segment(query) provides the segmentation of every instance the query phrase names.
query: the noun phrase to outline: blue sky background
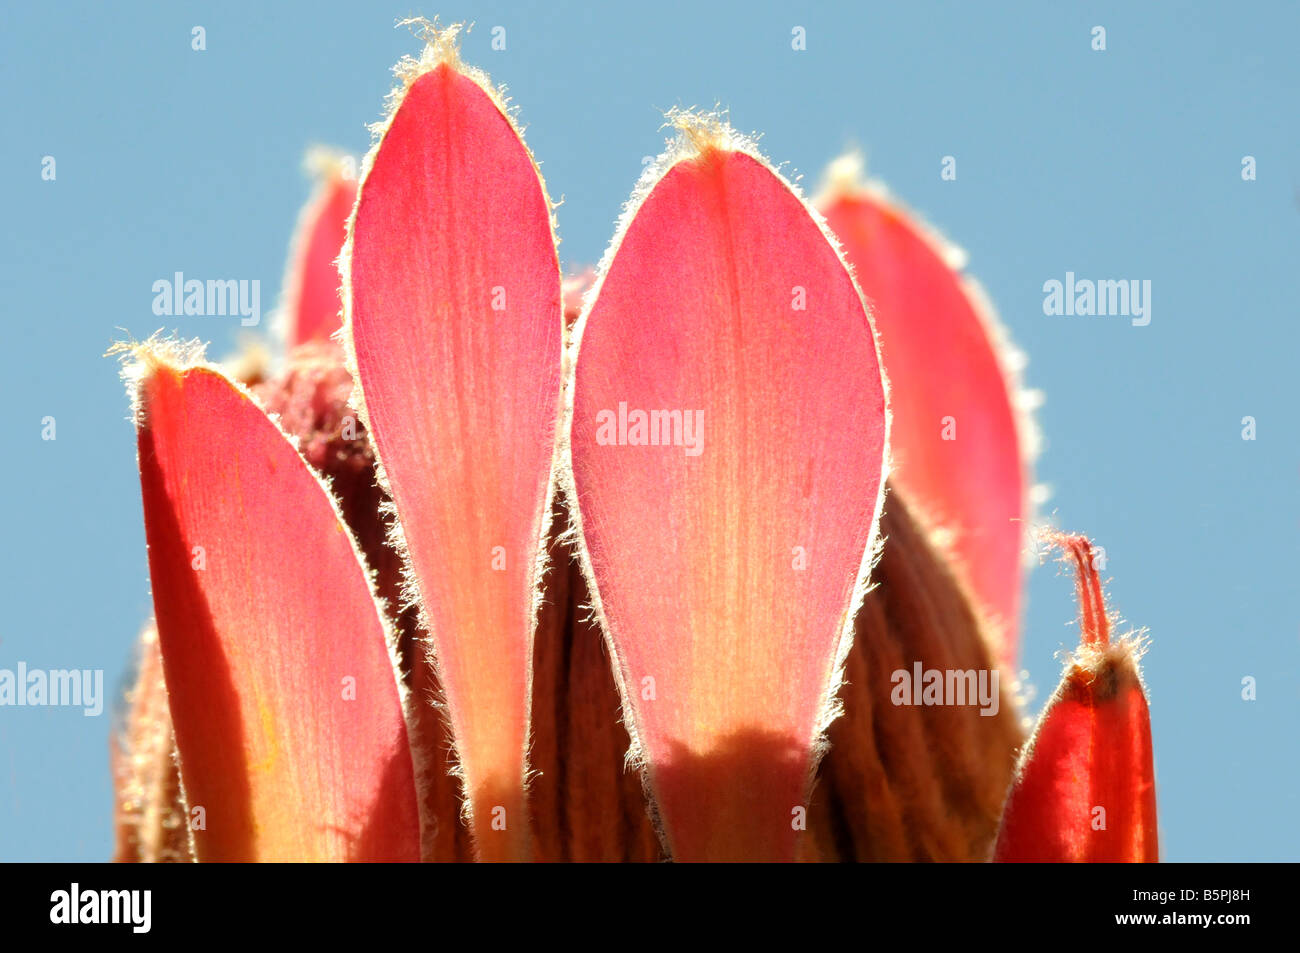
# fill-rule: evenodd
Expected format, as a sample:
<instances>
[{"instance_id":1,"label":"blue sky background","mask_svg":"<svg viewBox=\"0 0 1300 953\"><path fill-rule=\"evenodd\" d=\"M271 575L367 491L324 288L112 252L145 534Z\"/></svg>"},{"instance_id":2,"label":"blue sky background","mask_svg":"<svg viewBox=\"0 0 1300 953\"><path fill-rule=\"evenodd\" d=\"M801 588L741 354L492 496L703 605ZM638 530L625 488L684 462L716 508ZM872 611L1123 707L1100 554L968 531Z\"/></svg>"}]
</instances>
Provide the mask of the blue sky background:
<instances>
[{"instance_id":1,"label":"blue sky background","mask_svg":"<svg viewBox=\"0 0 1300 953\"><path fill-rule=\"evenodd\" d=\"M597 262L644 157L661 151L664 108L721 103L741 130L761 132L766 154L809 183L849 143L864 147L873 173L971 253L971 266L1030 359L1026 381L1047 393L1039 418L1047 442L1037 470L1062 527L1089 532L1108 551L1111 605L1153 638L1144 668L1152 705L1164 857L1170 860L1300 860L1300 638L1296 578L1300 450L1296 377L1297 264L1300 260L1299 8L1292 3L1171 4L1020 3L990 13L977 4L665 3L600 10L576 4L248 3L5 4L0 16L0 185L5 223L0 242L5 367L0 382L10 452L0 478L7 511L0 561L0 667L101 668L117 692L139 627L151 610L133 436L115 362L100 356L124 332L143 338L161 325L213 341L216 356L234 347L237 318L155 318L151 283L170 274L261 279L264 311L275 301L293 221L310 188L300 161L312 142L364 152L398 57L419 45L395 20L412 14L476 21L462 54L509 87L559 210L565 265ZM70 709L0 708L0 859L101 860L112 844L108 742L112 719ZM1031 574L1023 662L1043 701L1059 677L1058 652L1076 640L1071 581L1050 564ZM1069 270L1082 277L1151 279L1152 323L1138 329L1121 317L1045 317L1042 283ZM957 157L958 180L940 181L941 156ZM492 26L506 26L507 50L490 50ZM1242 181L1242 156L1257 157L1258 180ZM1092 26L1107 28L1107 51L1090 49ZM806 27L807 51L791 51L792 26ZM1241 678L1258 679L1258 700L1241 700ZM192 26L205 26L207 51L191 51ZM57 417L57 441L40 439L44 416ZM41 180L44 155L56 157L57 180ZM1257 420L1257 440L1240 438L1245 415Z\"/></svg>"}]
</instances>

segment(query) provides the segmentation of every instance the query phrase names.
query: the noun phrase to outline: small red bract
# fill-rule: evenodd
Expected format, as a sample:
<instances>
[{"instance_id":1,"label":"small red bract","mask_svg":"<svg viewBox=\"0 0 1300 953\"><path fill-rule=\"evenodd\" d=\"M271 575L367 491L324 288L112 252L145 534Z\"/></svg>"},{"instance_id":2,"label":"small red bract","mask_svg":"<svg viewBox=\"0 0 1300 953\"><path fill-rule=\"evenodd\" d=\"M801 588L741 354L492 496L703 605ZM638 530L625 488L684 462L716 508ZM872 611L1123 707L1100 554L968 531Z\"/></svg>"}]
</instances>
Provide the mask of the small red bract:
<instances>
[{"instance_id":1,"label":"small red bract","mask_svg":"<svg viewBox=\"0 0 1300 953\"><path fill-rule=\"evenodd\" d=\"M1153 760L1148 707L1138 667L1140 644L1133 636L1110 642L1110 625L1098 571L1098 557L1086 537L1056 533L1046 539L1063 549L1074 564L1081 615L1081 645L1044 711L1022 757L1006 805L993 859L1002 862L1154 862L1159 859Z\"/></svg>"}]
</instances>

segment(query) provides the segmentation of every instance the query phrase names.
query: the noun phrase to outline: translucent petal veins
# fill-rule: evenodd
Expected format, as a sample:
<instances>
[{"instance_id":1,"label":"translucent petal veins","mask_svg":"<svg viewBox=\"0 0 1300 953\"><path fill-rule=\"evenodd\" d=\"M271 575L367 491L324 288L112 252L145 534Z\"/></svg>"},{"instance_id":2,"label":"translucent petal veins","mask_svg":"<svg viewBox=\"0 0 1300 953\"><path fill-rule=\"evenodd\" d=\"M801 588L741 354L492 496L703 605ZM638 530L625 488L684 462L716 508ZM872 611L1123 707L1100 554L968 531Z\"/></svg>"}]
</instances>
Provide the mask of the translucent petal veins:
<instances>
[{"instance_id":1,"label":"translucent petal veins","mask_svg":"<svg viewBox=\"0 0 1300 953\"><path fill-rule=\"evenodd\" d=\"M931 526L951 535L951 549L963 576L1001 636L1004 664L1014 666L1020 609L1028 446L1033 434L1015 406L1017 384L993 315L970 280L964 277L936 238L876 190L836 181L818 203L839 240L871 309L892 394L891 459L893 477Z\"/></svg>"},{"instance_id":2,"label":"translucent petal veins","mask_svg":"<svg viewBox=\"0 0 1300 953\"><path fill-rule=\"evenodd\" d=\"M419 63L407 63L391 117L368 160L344 261L348 326L345 337L379 461L396 508L413 584L408 596L421 604L451 722L478 850L483 859L526 858L530 853L525 792L532 648L559 412L562 344L561 280L548 203L536 166L497 96L479 73L463 70L447 43L437 42Z\"/></svg>"},{"instance_id":3,"label":"translucent petal veins","mask_svg":"<svg viewBox=\"0 0 1300 953\"><path fill-rule=\"evenodd\" d=\"M687 139L647 177L605 262L595 298L580 323L571 419L572 477L596 603L611 642L630 731L648 772L668 848L676 860L794 859L810 777L845 653L876 526L887 425L884 392L871 330L859 293L838 255L798 195L733 133L696 126L687 128Z\"/></svg>"},{"instance_id":4,"label":"translucent petal veins","mask_svg":"<svg viewBox=\"0 0 1300 953\"><path fill-rule=\"evenodd\" d=\"M386 628L353 542L328 493L284 435L243 390L207 366L187 366L145 345L136 349L135 382L141 483L159 642L196 857L200 860L417 860L420 836L411 754Z\"/></svg>"},{"instance_id":5,"label":"translucent petal veins","mask_svg":"<svg viewBox=\"0 0 1300 953\"><path fill-rule=\"evenodd\" d=\"M1075 567L1081 610L1081 647L1042 714L1034 734L1022 756L1006 803L993 859L1004 862L1154 862L1159 859L1153 759L1148 706L1137 663L1139 648L1132 637L1110 643L1108 618L1092 547L1084 537L1057 534L1050 540L1063 548Z\"/></svg>"}]
</instances>

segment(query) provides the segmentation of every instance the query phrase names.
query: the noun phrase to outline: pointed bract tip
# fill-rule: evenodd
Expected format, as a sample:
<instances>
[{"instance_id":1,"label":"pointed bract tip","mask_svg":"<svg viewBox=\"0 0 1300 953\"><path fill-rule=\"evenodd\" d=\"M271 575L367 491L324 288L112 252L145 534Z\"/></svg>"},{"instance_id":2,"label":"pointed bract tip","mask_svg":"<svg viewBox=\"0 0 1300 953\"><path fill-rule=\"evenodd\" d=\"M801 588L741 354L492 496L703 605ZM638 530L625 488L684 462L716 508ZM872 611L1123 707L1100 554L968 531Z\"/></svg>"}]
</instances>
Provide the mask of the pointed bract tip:
<instances>
[{"instance_id":1,"label":"pointed bract tip","mask_svg":"<svg viewBox=\"0 0 1300 953\"><path fill-rule=\"evenodd\" d=\"M812 200L815 207L825 212L838 202L865 202L879 207L882 213L906 223L907 227L916 231L937 256L954 272L964 272L969 264L969 255L965 250L904 205L893 194L884 181L869 175L866 155L854 147L829 163L823 172ZM978 297L984 292L967 278L967 294ZM985 300L977 304L990 315L994 314L991 303Z\"/></svg>"},{"instance_id":2,"label":"pointed bract tip","mask_svg":"<svg viewBox=\"0 0 1300 953\"><path fill-rule=\"evenodd\" d=\"M311 177L319 181L328 181L336 179L353 181L357 178L358 163L355 156L341 149L323 145L313 145L307 149L303 159L303 169Z\"/></svg>"},{"instance_id":3,"label":"pointed bract tip","mask_svg":"<svg viewBox=\"0 0 1300 953\"><path fill-rule=\"evenodd\" d=\"M409 27L414 34L426 44L419 57L404 56L393 70L402 81L407 88L423 74L441 65L445 64L460 72L464 72L460 57L460 34L469 30L472 25L457 22L443 28L436 17L431 21L422 17L402 19L395 25Z\"/></svg>"},{"instance_id":4,"label":"pointed bract tip","mask_svg":"<svg viewBox=\"0 0 1300 953\"><path fill-rule=\"evenodd\" d=\"M865 155L859 149L850 149L829 163L823 173L814 201L819 207L825 207L825 203L841 197L854 197L868 189Z\"/></svg>"},{"instance_id":5,"label":"pointed bract tip","mask_svg":"<svg viewBox=\"0 0 1300 953\"><path fill-rule=\"evenodd\" d=\"M665 125L673 127L679 134L678 146L674 151L679 159L707 155L712 152L725 151L756 152L756 147L752 139L737 132L730 124L725 111L718 109L708 111L691 108L674 107L665 113Z\"/></svg>"},{"instance_id":6,"label":"pointed bract tip","mask_svg":"<svg viewBox=\"0 0 1300 953\"><path fill-rule=\"evenodd\" d=\"M205 356L206 343L198 339L182 340L162 336L160 331L143 341L129 340L115 342L102 356L117 357L127 369L139 364L146 374L165 367L177 370L183 370L206 363Z\"/></svg>"},{"instance_id":7,"label":"pointed bract tip","mask_svg":"<svg viewBox=\"0 0 1300 953\"><path fill-rule=\"evenodd\" d=\"M207 366L204 343L197 339L186 341L163 337L160 331L143 342L132 340L115 342L102 356L118 358L121 363L121 377L131 398L133 418L139 424L142 420L142 385L163 369L175 375L197 366Z\"/></svg>"}]
</instances>

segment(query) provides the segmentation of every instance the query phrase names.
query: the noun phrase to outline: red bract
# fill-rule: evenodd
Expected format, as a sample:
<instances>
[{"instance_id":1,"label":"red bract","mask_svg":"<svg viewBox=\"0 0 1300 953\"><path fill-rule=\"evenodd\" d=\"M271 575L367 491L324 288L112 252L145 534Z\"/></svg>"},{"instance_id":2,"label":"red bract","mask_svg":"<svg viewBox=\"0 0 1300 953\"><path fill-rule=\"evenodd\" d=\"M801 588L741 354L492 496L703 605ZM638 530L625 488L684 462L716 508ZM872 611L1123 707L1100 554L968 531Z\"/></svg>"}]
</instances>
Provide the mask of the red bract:
<instances>
[{"instance_id":1,"label":"red bract","mask_svg":"<svg viewBox=\"0 0 1300 953\"><path fill-rule=\"evenodd\" d=\"M644 756L671 853L681 859L792 859L819 736L825 728L851 635L852 609L860 602L882 492L886 413L874 342L860 294L834 249L797 194L747 144L724 127L695 124L644 181L613 244L586 315L579 320L571 438L574 487L598 608L607 627L638 755Z\"/></svg>"},{"instance_id":2,"label":"red bract","mask_svg":"<svg viewBox=\"0 0 1300 953\"><path fill-rule=\"evenodd\" d=\"M357 188L330 176L301 221L286 297L289 348L275 373L225 376L190 350L155 342L128 347L158 640L146 639L123 751L115 758L122 859L518 860L987 859L1022 733L1006 685L980 708L905 706L892 700L891 675L921 667L989 672L1010 661L1020 575L1015 540L1027 482L1012 376L1004 374L978 304L903 212L841 194L828 210L863 283L860 289L825 224L747 140L716 118L679 113L669 151L646 172L600 269L562 282L546 188L498 89L458 58L455 29L429 29L423 56L407 60ZM1036 750L1062 764L1090 757L1078 734L1040 735ZM1035 817L1074 816L1060 786L1034 795ZM882 365L892 376L899 480L888 473L890 430ZM1119 649L1100 649L1134 718L1133 698ZM941 450L934 442L941 412L957 417L958 439ZM345 319L338 325L339 282L325 267L338 257ZM886 329L879 358L869 303ZM1090 633L1105 620L1100 607L1084 618ZM1123 761L1107 777L1125 784Z\"/></svg>"},{"instance_id":3,"label":"red bract","mask_svg":"<svg viewBox=\"0 0 1300 953\"><path fill-rule=\"evenodd\" d=\"M346 238L347 223L356 199L357 183L340 159L324 157L315 160L320 181L317 191L302 213L295 238L290 268L285 280L286 296L287 341L291 347L314 341L325 341L341 327L342 305L337 261Z\"/></svg>"},{"instance_id":4,"label":"red bract","mask_svg":"<svg viewBox=\"0 0 1300 953\"><path fill-rule=\"evenodd\" d=\"M1139 644L1132 636L1110 642L1110 626L1093 549L1086 537L1055 534L1047 538L1064 549L1075 567L1081 615L1081 642L1024 753L1006 805L994 857L996 861L1153 862L1159 860L1153 758L1147 702L1138 667Z\"/></svg>"},{"instance_id":5,"label":"red bract","mask_svg":"<svg viewBox=\"0 0 1300 953\"><path fill-rule=\"evenodd\" d=\"M960 271L964 255L901 209L880 186L859 183L852 156L833 165L830 183L818 202L868 298L879 337L883 363L892 391L891 462L894 482L907 493L927 523L949 537L954 562L1001 636L1003 664L1014 670L1021 598L1021 559L1029 475L1026 460L1032 454L1032 431L1016 405L1022 394L1018 381L1019 356L1011 349L980 288Z\"/></svg>"},{"instance_id":6,"label":"red bract","mask_svg":"<svg viewBox=\"0 0 1300 953\"><path fill-rule=\"evenodd\" d=\"M135 349L134 377L142 491L159 641L197 860L418 860L419 832L412 761L398 684L389 651L387 626L375 603L360 556L328 493L286 438L244 392L217 371L149 344Z\"/></svg>"},{"instance_id":7,"label":"red bract","mask_svg":"<svg viewBox=\"0 0 1300 953\"><path fill-rule=\"evenodd\" d=\"M559 411L562 319L560 274L547 198L535 165L487 78L461 66L449 36L444 36L418 61L404 65L392 115L367 163L344 260L348 321L344 334L369 430L399 517L399 545L405 548L447 704L478 850L484 857L526 859L529 851L525 790L531 656Z\"/></svg>"}]
</instances>

